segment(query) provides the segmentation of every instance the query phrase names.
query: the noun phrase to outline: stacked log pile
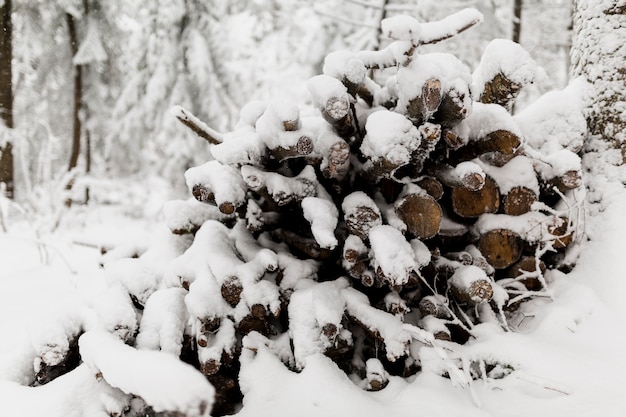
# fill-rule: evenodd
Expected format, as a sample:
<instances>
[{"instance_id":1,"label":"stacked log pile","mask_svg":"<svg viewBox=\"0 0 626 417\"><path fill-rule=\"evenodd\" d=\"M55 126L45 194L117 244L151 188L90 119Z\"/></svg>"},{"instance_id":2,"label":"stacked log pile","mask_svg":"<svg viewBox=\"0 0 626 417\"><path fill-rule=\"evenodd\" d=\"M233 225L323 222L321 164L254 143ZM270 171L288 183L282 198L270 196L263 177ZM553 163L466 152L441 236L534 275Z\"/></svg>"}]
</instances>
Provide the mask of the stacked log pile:
<instances>
[{"instance_id":1,"label":"stacked log pile","mask_svg":"<svg viewBox=\"0 0 626 417\"><path fill-rule=\"evenodd\" d=\"M206 164L189 169L185 175L191 199L171 202L165 208L166 224L179 239L173 260L165 271L141 272L149 277L131 285L132 277L121 280L130 297L125 301L144 317L129 324L120 319L114 329L128 329L122 339L149 349L169 350L200 370L216 388L215 415L232 413L242 396L238 384L241 351L256 352L261 342L295 372L304 368L310 355L325 354L365 390L383 390L391 374L407 377L421 371L420 347L467 342L476 323L494 319L507 329L506 316L525 299L546 291L545 270L559 267L558 259L576 237L572 214L562 210L562 201L581 185L580 157L567 145L538 149L528 146L517 120L510 112L517 94L538 72L520 46L500 40L491 44L474 74L452 54L419 52L419 46L444 40L480 22L481 14L467 9L440 22L421 24L406 15L383 20L383 33L393 41L382 51L336 52L327 56L323 73L309 80L313 109L283 102L251 102L243 108L235 130L225 134L217 133L183 108L174 109L176 118L210 143L211 158ZM177 319L168 319L150 304L154 297L165 300L151 304L176 306ZM501 62L497 55L500 50L513 51L518 60ZM378 69L387 69L385 80L376 77ZM176 340L172 345L163 328Z\"/></svg>"},{"instance_id":2,"label":"stacked log pile","mask_svg":"<svg viewBox=\"0 0 626 417\"><path fill-rule=\"evenodd\" d=\"M420 370L420 358L413 346L418 343L406 326L416 326L442 341L465 343L485 308L494 310L505 328L506 312L518 306L520 300L545 290L544 271L559 266L552 253L565 251L576 235L571 219L556 208L566 193L581 186L580 158L565 147L550 155L525 146L522 132L510 110L520 89L533 80L532 60L503 64L495 56L502 40L489 47L473 79L467 67L450 54L418 54L419 45L444 39L477 23L479 16L465 12L457 15L452 33L430 22L428 37L423 26L407 16L384 20L383 31L394 41L386 49L374 52L338 52L328 55L323 74L308 81L316 112L286 103L251 103L243 108L237 129L223 136L192 123L192 129L211 139L213 160L186 173L188 187L197 201L217 207L212 216L188 216L173 233L195 233L194 247L204 248L202 260L210 274L180 275L180 285L189 290L189 300L200 299L205 307L191 313L197 333L190 335L199 357L199 369L220 386L236 391L237 358L251 331L264 335L268 347L280 335L289 335L285 364L296 370L305 367L308 354L322 353L333 359L341 369L361 380L365 390L383 389L390 374L409 376ZM370 76L373 69L396 68L383 85ZM194 118L181 108L175 113L188 127ZM517 44L506 44L506 48L525 53ZM191 206L196 201L176 203Z\"/></svg>"}]
</instances>

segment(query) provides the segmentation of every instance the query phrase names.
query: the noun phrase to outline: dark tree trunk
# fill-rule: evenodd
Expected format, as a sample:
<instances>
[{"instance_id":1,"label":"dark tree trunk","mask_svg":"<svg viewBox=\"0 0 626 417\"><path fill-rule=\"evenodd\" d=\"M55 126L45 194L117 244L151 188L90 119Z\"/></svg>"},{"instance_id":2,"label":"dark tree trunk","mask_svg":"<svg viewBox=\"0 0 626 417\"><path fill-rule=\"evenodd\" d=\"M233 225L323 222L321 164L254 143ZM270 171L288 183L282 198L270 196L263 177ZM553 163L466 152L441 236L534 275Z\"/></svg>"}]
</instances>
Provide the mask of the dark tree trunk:
<instances>
[{"instance_id":1,"label":"dark tree trunk","mask_svg":"<svg viewBox=\"0 0 626 417\"><path fill-rule=\"evenodd\" d=\"M11 0L5 0L3 5L0 9L0 13L2 21L2 30L0 30L0 116L5 126L11 129L13 128L13 102L12 79L12 43ZM11 142L7 142L4 146L0 146L0 183L6 183L6 195L10 198L14 198L14 168L12 146Z\"/></svg>"},{"instance_id":2,"label":"dark tree trunk","mask_svg":"<svg viewBox=\"0 0 626 417\"><path fill-rule=\"evenodd\" d=\"M514 0L513 21L512 40L517 43L520 43L521 37L522 10L523 4L523 0Z\"/></svg>"},{"instance_id":3,"label":"dark tree trunk","mask_svg":"<svg viewBox=\"0 0 626 417\"><path fill-rule=\"evenodd\" d=\"M82 69L80 65L74 66L74 85L73 100L74 104L73 119L72 144L68 171L70 171L76 167L80 152L81 132L81 124L80 115L82 107ZM78 50L78 41L76 27L74 18L69 12L66 16L68 27L72 57L74 57Z\"/></svg>"}]
</instances>

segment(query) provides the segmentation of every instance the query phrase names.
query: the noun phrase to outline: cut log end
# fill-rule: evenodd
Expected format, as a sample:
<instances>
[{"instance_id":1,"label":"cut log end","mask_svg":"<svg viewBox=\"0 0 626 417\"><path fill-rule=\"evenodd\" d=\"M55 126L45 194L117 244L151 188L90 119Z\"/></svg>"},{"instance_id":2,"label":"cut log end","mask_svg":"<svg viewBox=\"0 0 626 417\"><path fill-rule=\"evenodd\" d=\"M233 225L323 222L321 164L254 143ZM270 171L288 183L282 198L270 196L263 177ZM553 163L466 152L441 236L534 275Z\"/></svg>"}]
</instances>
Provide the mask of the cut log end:
<instances>
[{"instance_id":1,"label":"cut log end","mask_svg":"<svg viewBox=\"0 0 626 417\"><path fill-rule=\"evenodd\" d=\"M407 225L407 229L412 235L421 239L428 239L433 237L439 232L443 213L439 204L429 195L410 194L402 199L396 207L395 211L399 218Z\"/></svg>"},{"instance_id":2,"label":"cut log end","mask_svg":"<svg viewBox=\"0 0 626 417\"><path fill-rule=\"evenodd\" d=\"M518 186L511 189L507 194L503 196L503 210L505 214L515 216L521 215L529 212L533 203L537 201L538 197L536 193L528 188L523 186Z\"/></svg>"},{"instance_id":3,"label":"cut log end","mask_svg":"<svg viewBox=\"0 0 626 417\"><path fill-rule=\"evenodd\" d=\"M463 187L454 187L451 194L452 204L452 208L455 213L461 217L466 218L474 218L486 213L496 213L500 205L500 195L496 182L491 178L487 176L484 179L484 185L479 191L472 191Z\"/></svg>"},{"instance_id":4,"label":"cut log end","mask_svg":"<svg viewBox=\"0 0 626 417\"><path fill-rule=\"evenodd\" d=\"M497 229L484 233L480 238L478 246L479 250L491 265L497 269L503 269L509 267L521 258L524 243L521 237L516 233L512 231L504 229Z\"/></svg>"}]
</instances>

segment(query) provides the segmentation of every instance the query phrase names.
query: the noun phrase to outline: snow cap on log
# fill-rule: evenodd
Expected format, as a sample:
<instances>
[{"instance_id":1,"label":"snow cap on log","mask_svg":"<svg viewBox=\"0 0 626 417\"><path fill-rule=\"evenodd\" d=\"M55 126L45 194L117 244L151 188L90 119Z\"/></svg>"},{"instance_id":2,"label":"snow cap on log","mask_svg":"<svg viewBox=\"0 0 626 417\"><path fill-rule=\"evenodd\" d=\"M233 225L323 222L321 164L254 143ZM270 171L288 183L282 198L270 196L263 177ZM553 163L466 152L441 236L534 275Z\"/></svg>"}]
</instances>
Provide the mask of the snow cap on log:
<instances>
[{"instance_id":1,"label":"snow cap on log","mask_svg":"<svg viewBox=\"0 0 626 417\"><path fill-rule=\"evenodd\" d=\"M337 246L338 241L334 233L338 223L338 212L337 208L332 201L317 197L305 197L301 203L305 219L311 224L311 230L315 239L322 249L333 249Z\"/></svg>"},{"instance_id":2,"label":"snow cap on log","mask_svg":"<svg viewBox=\"0 0 626 417\"><path fill-rule=\"evenodd\" d=\"M523 132L527 145L544 154L551 154L564 148L577 154L582 148L584 140L587 135L587 123L583 111L584 106L582 95L586 81L581 78L573 80L564 90L548 92L540 97L523 110L514 116Z\"/></svg>"},{"instance_id":3,"label":"snow cap on log","mask_svg":"<svg viewBox=\"0 0 626 417\"><path fill-rule=\"evenodd\" d=\"M344 218L349 231L353 234L364 240L368 239L370 228L377 226L382 225L382 216L378 206L368 195L361 191L357 191L346 196L342 203L342 209L344 213Z\"/></svg>"},{"instance_id":4,"label":"snow cap on log","mask_svg":"<svg viewBox=\"0 0 626 417\"><path fill-rule=\"evenodd\" d=\"M399 167L410 162L411 155L419 146L421 135L415 126L404 116L400 114L386 110L381 110L368 115L365 129L367 133L360 148L361 152L375 162L382 159L387 162L392 166Z\"/></svg>"},{"instance_id":5,"label":"snow cap on log","mask_svg":"<svg viewBox=\"0 0 626 417\"><path fill-rule=\"evenodd\" d=\"M330 52L325 58L323 68L323 73L339 80L343 82L349 90L356 89L363 81L366 75L367 70L363 62L358 58L354 52L343 50Z\"/></svg>"},{"instance_id":6,"label":"snow cap on log","mask_svg":"<svg viewBox=\"0 0 626 417\"><path fill-rule=\"evenodd\" d=\"M185 173L186 182L189 189L197 200L217 205L221 212L227 214L232 214L241 205L245 202L246 197L245 188L245 184L238 170L228 165L224 165L214 160L206 163L200 166L190 168Z\"/></svg>"},{"instance_id":7,"label":"snow cap on log","mask_svg":"<svg viewBox=\"0 0 626 417\"><path fill-rule=\"evenodd\" d=\"M401 232L389 225L380 225L372 228L369 233L369 238L371 246L371 250L372 264L375 270L380 269L387 280L390 286L401 286L408 282L410 272L417 269L414 252L412 246L404 237Z\"/></svg>"},{"instance_id":8,"label":"snow cap on log","mask_svg":"<svg viewBox=\"0 0 626 417\"><path fill-rule=\"evenodd\" d=\"M482 102L499 104L508 109L522 87L535 81L546 77L544 70L540 67L520 45L510 40L504 39L495 39L489 43L483 54L479 65L474 72L472 90L474 97L480 97Z\"/></svg>"},{"instance_id":9,"label":"snow cap on log","mask_svg":"<svg viewBox=\"0 0 626 417\"><path fill-rule=\"evenodd\" d=\"M453 89L460 100L459 104L466 109L465 113L469 114L472 105L469 90L469 85L472 81L471 74L468 67L452 54L444 53L429 53L415 56L410 64L399 68L396 78L398 98L397 111L408 113L410 118L420 119L419 123L429 120L438 109L444 95ZM423 109L421 116L410 110L416 106L415 100L425 101L422 105ZM424 87L436 82L437 86L433 86L426 89Z\"/></svg>"},{"instance_id":10,"label":"snow cap on log","mask_svg":"<svg viewBox=\"0 0 626 417\"><path fill-rule=\"evenodd\" d=\"M82 358L95 374L99 375L110 385L119 389L128 394L132 394L140 397L157 412L178 412L189 417L202 417L209 416L214 399L215 390L200 372L171 354L158 351L138 350L125 344L116 336L101 330L93 330L84 334L79 340L80 353Z\"/></svg>"},{"instance_id":11,"label":"snow cap on log","mask_svg":"<svg viewBox=\"0 0 626 417\"><path fill-rule=\"evenodd\" d=\"M489 302L493 296L493 289L491 285L491 281L482 269L474 265L460 266L452 276L449 281L452 293L458 301L466 303L479 304Z\"/></svg>"}]
</instances>

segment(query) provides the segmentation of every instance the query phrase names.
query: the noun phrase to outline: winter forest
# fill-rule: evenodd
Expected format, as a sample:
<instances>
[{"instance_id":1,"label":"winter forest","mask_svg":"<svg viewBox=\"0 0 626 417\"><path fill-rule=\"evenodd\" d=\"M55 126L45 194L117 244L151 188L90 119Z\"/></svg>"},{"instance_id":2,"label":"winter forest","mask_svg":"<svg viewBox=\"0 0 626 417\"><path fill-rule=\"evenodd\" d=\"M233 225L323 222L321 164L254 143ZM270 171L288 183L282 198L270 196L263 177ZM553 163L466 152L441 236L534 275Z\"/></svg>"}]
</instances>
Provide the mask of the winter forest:
<instances>
[{"instance_id":1,"label":"winter forest","mask_svg":"<svg viewBox=\"0 0 626 417\"><path fill-rule=\"evenodd\" d=\"M154 0L0 0L0 329L0 415L24 417L415 416L622 416L626 407L626 319L623 250L626 246L626 3L622 0Z\"/></svg>"}]
</instances>

